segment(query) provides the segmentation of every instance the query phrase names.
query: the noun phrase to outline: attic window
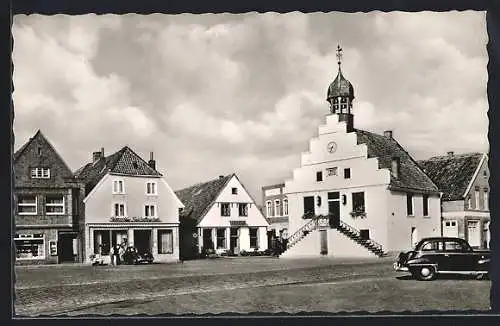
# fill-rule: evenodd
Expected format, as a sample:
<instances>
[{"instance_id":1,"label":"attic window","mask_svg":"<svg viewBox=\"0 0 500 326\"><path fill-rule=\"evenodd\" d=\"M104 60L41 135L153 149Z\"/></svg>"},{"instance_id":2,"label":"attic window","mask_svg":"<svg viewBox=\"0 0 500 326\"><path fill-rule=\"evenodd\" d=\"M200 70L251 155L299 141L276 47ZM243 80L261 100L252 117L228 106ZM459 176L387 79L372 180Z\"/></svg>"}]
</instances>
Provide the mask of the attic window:
<instances>
[{"instance_id":1,"label":"attic window","mask_svg":"<svg viewBox=\"0 0 500 326\"><path fill-rule=\"evenodd\" d=\"M132 164L135 170L136 168L137 170L138 166L137 162L133 162Z\"/></svg>"},{"instance_id":2,"label":"attic window","mask_svg":"<svg viewBox=\"0 0 500 326\"><path fill-rule=\"evenodd\" d=\"M487 176L488 178L487 171L483 171L483 176L486 180Z\"/></svg>"},{"instance_id":3,"label":"attic window","mask_svg":"<svg viewBox=\"0 0 500 326\"><path fill-rule=\"evenodd\" d=\"M231 188L231 190L233 195L237 195L238 191L239 190L235 187Z\"/></svg>"},{"instance_id":4,"label":"attic window","mask_svg":"<svg viewBox=\"0 0 500 326\"><path fill-rule=\"evenodd\" d=\"M37 150L38 155L41 156L42 154L42 148L40 147L38 147Z\"/></svg>"}]
</instances>

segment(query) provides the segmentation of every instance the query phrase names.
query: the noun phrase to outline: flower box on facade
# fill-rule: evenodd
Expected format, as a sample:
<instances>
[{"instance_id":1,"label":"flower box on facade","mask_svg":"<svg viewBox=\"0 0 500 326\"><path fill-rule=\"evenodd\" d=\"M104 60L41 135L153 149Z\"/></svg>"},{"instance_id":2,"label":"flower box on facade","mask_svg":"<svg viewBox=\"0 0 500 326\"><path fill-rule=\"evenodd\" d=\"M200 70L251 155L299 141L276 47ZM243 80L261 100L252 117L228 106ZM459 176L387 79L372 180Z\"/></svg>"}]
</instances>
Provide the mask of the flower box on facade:
<instances>
[{"instance_id":1,"label":"flower box on facade","mask_svg":"<svg viewBox=\"0 0 500 326\"><path fill-rule=\"evenodd\" d=\"M111 217L110 220L112 222L159 222L160 220L159 218L141 217Z\"/></svg>"},{"instance_id":2,"label":"flower box on facade","mask_svg":"<svg viewBox=\"0 0 500 326\"><path fill-rule=\"evenodd\" d=\"M349 214L354 218L366 218L366 212L362 211L353 211Z\"/></svg>"}]
</instances>

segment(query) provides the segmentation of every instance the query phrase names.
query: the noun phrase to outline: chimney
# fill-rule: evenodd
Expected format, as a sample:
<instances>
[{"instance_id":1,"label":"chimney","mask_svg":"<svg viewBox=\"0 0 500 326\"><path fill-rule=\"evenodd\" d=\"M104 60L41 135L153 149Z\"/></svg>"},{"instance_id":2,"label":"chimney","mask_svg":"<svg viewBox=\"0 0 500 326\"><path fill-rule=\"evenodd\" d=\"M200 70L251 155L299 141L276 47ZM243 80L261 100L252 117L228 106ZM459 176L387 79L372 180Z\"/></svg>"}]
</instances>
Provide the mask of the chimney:
<instances>
[{"instance_id":1,"label":"chimney","mask_svg":"<svg viewBox=\"0 0 500 326\"><path fill-rule=\"evenodd\" d=\"M400 158L398 157L394 157L392 158L391 167L391 176L395 178L395 179L399 179L400 173Z\"/></svg>"},{"instance_id":2,"label":"chimney","mask_svg":"<svg viewBox=\"0 0 500 326\"><path fill-rule=\"evenodd\" d=\"M93 163L95 163L100 160L103 156L102 155L102 151L96 151L98 152L93 152Z\"/></svg>"},{"instance_id":3,"label":"chimney","mask_svg":"<svg viewBox=\"0 0 500 326\"><path fill-rule=\"evenodd\" d=\"M384 137L389 138L387 139L391 139L393 138L392 134L393 136L392 130L388 130L384 131Z\"/></svg>"},{"instance_id":4,"label":"chimney","mask_svg":"<svg viewBox=\"0 0 500 326\"><path fill-rule=\"evenodd\" d=\"M450 158L454 156L454 152L452 151L448 151L447 154L448 157Z\"/></svg>"},{"instance_id":5,"label":"chimney","mask_svg":"<svg viewBox=\"0 0 500 326\"><path fill-rule=\"evenodd\" d=\"M154 153L152 152L150 152L150 161L149 159L148 164L152 169L156 170L156 161L154 159Z\"/></svg>"},{"instance_id":6,"label":"chimney","mask_svg":"<svg viewBox=\"0 0 500 326\"><path fill-rule=\"evenodd\" d=\"M224 175L219 175L219 179L223 179L224 177Z\"/></svg>"},{"instance_id":7,"label":"chimney","mask_svg":"<svg viewBox=\"0 0 500 326\"><path fill-rule=\"evenodd\" d=\"M105 158L103 157L105 157L104 153L104 149L105 148L101 147L101 157Z\"/></svg>"}]
</instances>

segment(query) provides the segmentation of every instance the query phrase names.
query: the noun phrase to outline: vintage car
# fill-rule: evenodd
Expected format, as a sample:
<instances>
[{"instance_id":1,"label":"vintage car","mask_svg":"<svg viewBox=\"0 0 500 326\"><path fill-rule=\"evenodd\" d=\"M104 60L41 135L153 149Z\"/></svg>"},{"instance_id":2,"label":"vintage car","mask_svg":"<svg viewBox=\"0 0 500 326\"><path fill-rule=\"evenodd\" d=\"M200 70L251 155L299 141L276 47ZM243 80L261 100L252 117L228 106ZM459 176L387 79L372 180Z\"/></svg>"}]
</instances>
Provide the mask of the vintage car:
<instances>
[{"instance_id":1,"label":"vintage car","mask_svg":"<svg viewBox=\"0 0 500 326\"><path fill-rule=\"evenodd\" d=\"M474 250L465 239L449 237L433 237L431 238L425 238L419 241L413 250L400 253L398 259L394 264L394 269L398 271L408 272L415 278L419 280L434 280L438 274L457 274L474 275L480 277L489 277L490 259L490 250Z\"/></svg>"},{"instance_id":2,"label":"vintage car","mask_svg":"<svg viewBox=\"0 0 500 326\"><path fill-rule=\"evenodd\" d=\"M137 248L133 247L128 247L123 254L123 263L128 264L152 263L153 263L154 259L154 258L150 251L148 250L138 250Z\"/></svg>"}]
</instances>

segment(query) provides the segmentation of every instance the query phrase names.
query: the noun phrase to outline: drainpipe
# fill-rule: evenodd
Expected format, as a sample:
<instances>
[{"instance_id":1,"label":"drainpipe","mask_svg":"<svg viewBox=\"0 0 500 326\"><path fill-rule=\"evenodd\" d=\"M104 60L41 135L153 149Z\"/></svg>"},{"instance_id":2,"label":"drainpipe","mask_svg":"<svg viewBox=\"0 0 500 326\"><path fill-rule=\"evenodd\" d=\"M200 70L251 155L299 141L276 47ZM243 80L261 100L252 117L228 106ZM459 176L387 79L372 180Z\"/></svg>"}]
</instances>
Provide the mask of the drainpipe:
<instances>
[{"instance_id":1,"label":"drainpipe","mask_svg":"<svg viewBox=\"0 0 500 326\"><path fill-rule=\"evenodd\" d=\"M440 234L442 238L444 236L443 231L443 223L444 221L443 212L442 197L443 193L441 192L439 193L440 197Z\"/></svg>"}]
</instances>

